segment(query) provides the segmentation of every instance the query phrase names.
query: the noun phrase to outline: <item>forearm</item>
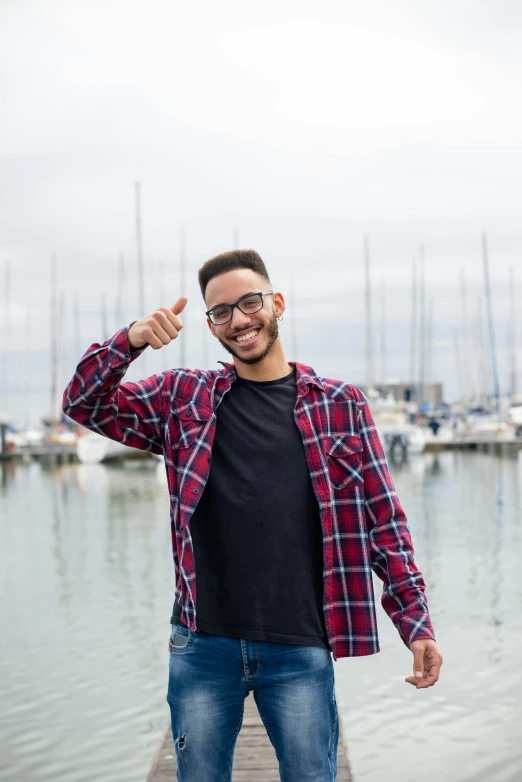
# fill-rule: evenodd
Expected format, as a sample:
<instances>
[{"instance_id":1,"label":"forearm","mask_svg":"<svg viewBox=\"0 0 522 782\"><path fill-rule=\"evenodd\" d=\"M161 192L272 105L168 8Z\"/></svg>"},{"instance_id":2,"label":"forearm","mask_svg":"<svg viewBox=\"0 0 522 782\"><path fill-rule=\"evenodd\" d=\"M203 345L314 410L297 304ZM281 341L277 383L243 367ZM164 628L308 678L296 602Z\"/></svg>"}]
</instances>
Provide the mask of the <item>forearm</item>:
<instances>
[{"instance_id":1,"label":"forearm","mask_svg":"<svg viewBox=\"0 0 522 782\"><path fill-rule=\"evenodd\" d=\"M413 546L406 516L397 496L382 444L378 435L372 415L365 398L361 392L359 401L359 417L360 433L363 444L363 465L366 523L369 541L372 567L384 584L381 602L385 610L398 630L402 639L407 646L414 640L422 638L435 638L428 610L423 577L415 563Z\"/></svg>"},{"instance_id":2,"label":"forearm","mask_svg":"<svg viewBox=\"0 0 522 782\"><path fill-rule=\"evenodd\" d=\"M72 378L64 391L62 408L70 418L96 432L134 447L161 453L161 413L164 394L164 374L155 375L139 383L122 384L122 380L131 362L137 358L145 348L131 349L127 335L128 327L123 327L105 342L92 344L80 361Z\"/></svg>"},{"instance_id":3,"label":"forearm","mask_svg":"<svg viewBox=\"0 0 522 782\"><path fill-rule=\"evenodd\" d=\"M383 607L397 629L406 647L414 640L429 638L436 639L429 614L424 577L414 562L414 552L406 519L397 499L395 497L395 515L386 523L378 523L373 525L369 533L372 565L374 571L384 583L381 601Z\"/></svg>"}]
</instances>

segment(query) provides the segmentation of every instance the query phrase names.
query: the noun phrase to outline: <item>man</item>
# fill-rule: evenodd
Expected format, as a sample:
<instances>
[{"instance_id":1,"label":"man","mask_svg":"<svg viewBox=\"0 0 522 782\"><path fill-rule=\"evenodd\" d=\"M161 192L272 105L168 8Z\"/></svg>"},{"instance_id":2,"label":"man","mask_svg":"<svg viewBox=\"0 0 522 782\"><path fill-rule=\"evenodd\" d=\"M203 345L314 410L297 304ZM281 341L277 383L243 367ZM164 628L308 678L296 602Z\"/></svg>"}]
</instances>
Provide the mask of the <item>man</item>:
<instances>
[{"instance_id":1,"label":"man","mask_svg":"<svg viewBox=\"0 0 522 782\"><path fill-rule=\"evenodd\" d=\"M396 493L366 399L360 390L343 382L318 377L310 367L286 360L277 324L286 309L283 294L273 290L265 265L256 251L240 250L220 254L203 264L198 276L210 330L234 359L217 370L172 369L135 383L120 383L128 367L148 345L157 350L176 339L182 327L180 315L188 301L183 295L171 309L165 306L121 329L107 342L90 346L64 394L63 409L73 420L118 441L164 455L171 499L171 524L176 583L171 635L168 699L180 782L220 782L230 780L235 742L242 723L244 700L251 690L277 755L284 782L335 781L339 728L332 659L379 652L371 569L384 581L382 603L413 655L413 675L404 679L420 690L436 683L442 661L428 613L424 581L415 564L408 525Z\"/></svg>"}]
</instances>

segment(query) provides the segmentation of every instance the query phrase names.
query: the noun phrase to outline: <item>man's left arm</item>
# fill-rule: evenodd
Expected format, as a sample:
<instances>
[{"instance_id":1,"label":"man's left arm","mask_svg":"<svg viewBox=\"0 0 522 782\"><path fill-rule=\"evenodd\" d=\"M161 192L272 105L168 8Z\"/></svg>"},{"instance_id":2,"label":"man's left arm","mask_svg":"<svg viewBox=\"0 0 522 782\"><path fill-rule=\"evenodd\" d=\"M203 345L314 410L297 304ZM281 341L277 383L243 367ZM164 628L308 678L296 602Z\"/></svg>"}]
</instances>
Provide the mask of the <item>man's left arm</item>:
<instances>
[{"instance_id":1,"label":"man's left arm","mask_svg":"<svg viewBox=\"0 0 522 782\"><path fill-rule=\"evenodd\" d=\"M358 405L360 434L363 445L363 466L366 521L370 545L371 564L374 571L383 582L382 605L396 627L403 642L413 653L413 676L404 679L418 688L430 686L437 681L442 659L436 643L435 636L428 609L423 576L414 562L414 551L406 516L397 496L384 451L366 397L359 391Z\"/></svg>"}]
</instances>

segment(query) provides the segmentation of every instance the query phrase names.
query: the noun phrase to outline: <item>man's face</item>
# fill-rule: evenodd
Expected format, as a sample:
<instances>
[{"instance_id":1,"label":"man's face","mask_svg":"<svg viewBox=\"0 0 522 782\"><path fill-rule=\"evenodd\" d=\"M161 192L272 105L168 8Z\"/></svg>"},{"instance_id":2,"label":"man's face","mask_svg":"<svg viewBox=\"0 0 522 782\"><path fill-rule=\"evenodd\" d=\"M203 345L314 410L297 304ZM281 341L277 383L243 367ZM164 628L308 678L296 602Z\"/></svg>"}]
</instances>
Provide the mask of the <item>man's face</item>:
<instances>
[{"instance_id":1,"label":"man's face","mask_svg":"<svg viewBox=\"0 0 522 782\"><path fill-rule=\"evenodd\" d=\"M263 297L263 308L252 314L244 314L235 306L232 319L223 325L215 325L208 321L209 326L213 334L233 357L246 364L258 363L268 355L278 337L277 317L284 311L284 301L280 293ZM237 269L215 277L207 285L205 298L208 310L220 304L232 304L246 294L270 290L271 286L261 277L250 269Z\"/></svg>"}]
</instances>

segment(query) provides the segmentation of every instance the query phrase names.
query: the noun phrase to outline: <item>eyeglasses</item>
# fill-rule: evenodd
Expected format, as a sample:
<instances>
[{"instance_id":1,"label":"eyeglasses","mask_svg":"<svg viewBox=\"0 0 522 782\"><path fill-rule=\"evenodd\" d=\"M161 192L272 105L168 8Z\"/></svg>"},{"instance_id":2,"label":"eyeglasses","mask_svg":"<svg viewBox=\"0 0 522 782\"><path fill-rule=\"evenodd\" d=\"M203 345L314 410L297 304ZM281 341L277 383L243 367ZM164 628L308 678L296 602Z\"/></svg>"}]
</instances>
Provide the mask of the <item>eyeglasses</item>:
<instances>
[{"instance_id":1,"label":"eyeglasses","mask_svg":"<svg viewBox=\"0 0 522 782\"><path fill-rule=\"evenodd\" d=\"M273 292L259 292L246 294L233 304L221 304L209 310L205 313L214 325L222 325L230 321L233 316L233 311L236 307L244 314L249 315L261 310L263 307L263 295L273 295Z\"/></svg>"}]
</instances>

